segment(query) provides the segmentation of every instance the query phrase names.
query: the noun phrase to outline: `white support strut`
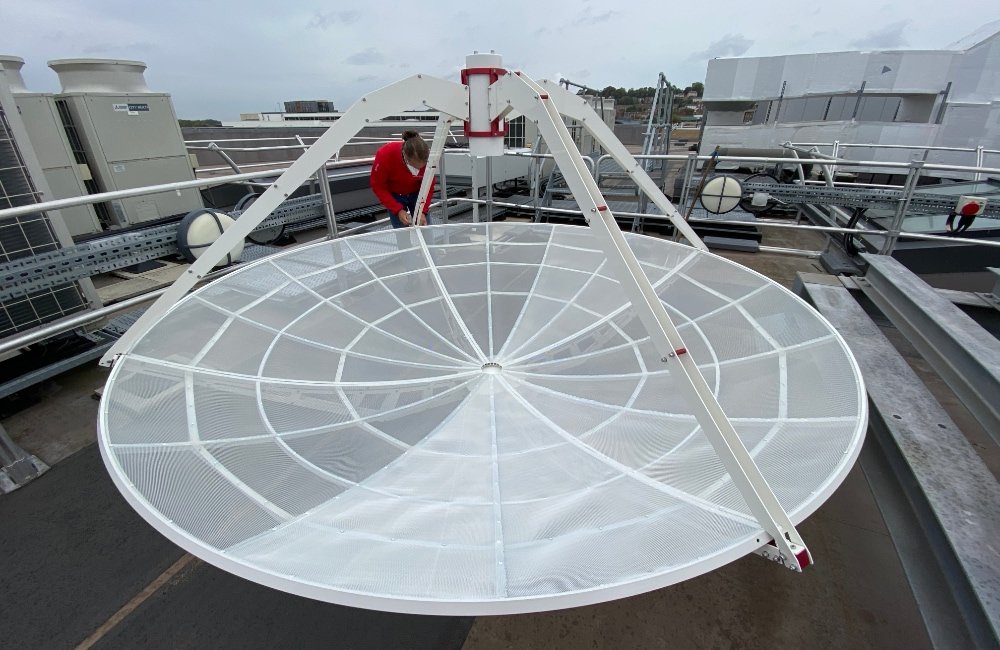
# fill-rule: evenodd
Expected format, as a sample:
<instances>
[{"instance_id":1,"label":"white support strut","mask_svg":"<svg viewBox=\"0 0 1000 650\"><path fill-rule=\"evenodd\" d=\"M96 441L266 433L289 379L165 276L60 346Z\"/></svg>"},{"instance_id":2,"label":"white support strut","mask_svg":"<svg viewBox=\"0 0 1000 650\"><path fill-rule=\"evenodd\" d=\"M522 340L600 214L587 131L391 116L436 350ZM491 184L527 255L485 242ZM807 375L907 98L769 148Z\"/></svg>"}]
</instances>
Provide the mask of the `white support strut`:
<instances>
[{"instance_id":1,"label":"white support strut","mask_svg":"<svg viewBox=\"0 0 1000 650\"><path fill-rule=\"evenodd\" d=\"M608 153L632 178L637 185L670 221L676 230L688 240L691 245L701 250L709 250L676 208L665 196L641 165L613 134L613 132L590 106L587 100L571 93L558 84L547 80L542 80L539 85L554 103L559 113L580 122L583 126Z\"/></svg>"},{"instance_id":2,"label":"white support strut","mask_svg":"<svg viewBox=\"0 0 1000 650\"><path fill-rule=\"evenodd\" d=\"M690 404L696 419L758 522L771 537L776 548L772 558L797 572L812 562L811 555L730 422L694 360L687 352L682 339L626 241L596 183L587 168L547 89L518 73L509 73L497 82L497 94L508 102L510 107L535 121L580 208L609 263L660 354L662 362L677 369L678 384ZM598 127L591 131L600 144L610 151L607 133ZM668 207L672 208L653 183L651 194L653 201L659 195ZM635 177L648 179L633 158ZM577 115L600 121L595 112L588 110ZM761 539L762 547L769 540Z\"/></svg>"},{"instance_id":3,"label":"white support strut","mask_svg":"<svg viewBox=\"0 0 1000 650\"><path fill-rule=\"evenodd\" d=\"M422 99L423 103L449 115L462 119L468 113L467 98L464 88L457 84L424 75L416 75L385 87L361 98L354 104L243 213L238 220L223 233L125 333L100 359L100 365L109 366L119 356L129 351L142 336L174 305L214 268L216 264L299 187L305 182L355 135L370 123L390 114L408 109Z\"/></svg>"},{"instance_id":4,"label":"white support strut","mask_svg":"<svg viewBox=\"0 0 1000 650\"><path fill-rule=\"evenodd\" d=\"M430 191L431 182L438 173L440 158L443 153L445 143L450 133L450 128L454 119L443 115L439 119L434 134L416 203L416 214L412 215L414 225L419 226L419 215ZM447 197L442 195L444 203L444 214L447 215Z\"/></svg>"}]
</instances>

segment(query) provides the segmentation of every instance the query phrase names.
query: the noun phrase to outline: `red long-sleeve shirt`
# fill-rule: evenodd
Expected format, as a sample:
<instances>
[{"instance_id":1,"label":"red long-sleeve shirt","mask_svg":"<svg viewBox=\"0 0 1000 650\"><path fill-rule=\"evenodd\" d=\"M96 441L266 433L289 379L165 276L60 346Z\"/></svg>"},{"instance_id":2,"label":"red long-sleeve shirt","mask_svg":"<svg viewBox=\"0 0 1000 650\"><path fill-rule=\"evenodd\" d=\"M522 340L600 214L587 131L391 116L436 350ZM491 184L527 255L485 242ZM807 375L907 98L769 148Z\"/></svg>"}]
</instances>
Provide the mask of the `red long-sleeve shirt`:
<instances>
[{"instance_id":1,"label":"red long-sleeve shirt","mask_svg":"<svg viewBox=\"0 0 1000 650\"><path fill-rule=\"evenodd\" d=\"M402 153L403 140L382 145L376 153L370 177L371 188L381 203L394 214L405 208L391 195L396 194L411 194L419 191L426 167L415 176L411 173L404 160ZM434 189L435 180L432 176L428 193L423 209L424 213L428 213Z\"/></svg>"}]
</instances>

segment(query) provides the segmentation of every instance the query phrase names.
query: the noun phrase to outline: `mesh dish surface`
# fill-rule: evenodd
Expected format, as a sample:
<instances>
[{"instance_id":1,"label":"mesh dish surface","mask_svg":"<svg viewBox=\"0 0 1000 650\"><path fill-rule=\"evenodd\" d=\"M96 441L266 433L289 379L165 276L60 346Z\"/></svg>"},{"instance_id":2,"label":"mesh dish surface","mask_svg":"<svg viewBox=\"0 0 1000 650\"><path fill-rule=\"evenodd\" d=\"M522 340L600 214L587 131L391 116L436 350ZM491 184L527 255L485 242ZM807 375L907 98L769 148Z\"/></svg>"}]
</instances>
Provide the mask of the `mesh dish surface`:
<instances>
[{"instance_id":1,"label":"mesh dish surface","mask_svg":"<svg viewBox=\"0 0 1000 650\"><path fill-rule=\"evenodd\" d=\"M606 601L662 587L713 570L760 547L766 538L680 394L670 364L660 360L587 227L496 223L447 225L384 232L319 243L258 261L188 296L173 307L113 368L101 404L98 442L111 475L131 505L162 533L200 558L256 582L325 601L390 611L474 615L540 611ZM861 449L867 416L862 377L844 342L826 321L788 290L736 263L665 240L629 234L627 239L693 356L779 500L797 524L821 505L845 477Z\"/></svg>"}]
</instances>

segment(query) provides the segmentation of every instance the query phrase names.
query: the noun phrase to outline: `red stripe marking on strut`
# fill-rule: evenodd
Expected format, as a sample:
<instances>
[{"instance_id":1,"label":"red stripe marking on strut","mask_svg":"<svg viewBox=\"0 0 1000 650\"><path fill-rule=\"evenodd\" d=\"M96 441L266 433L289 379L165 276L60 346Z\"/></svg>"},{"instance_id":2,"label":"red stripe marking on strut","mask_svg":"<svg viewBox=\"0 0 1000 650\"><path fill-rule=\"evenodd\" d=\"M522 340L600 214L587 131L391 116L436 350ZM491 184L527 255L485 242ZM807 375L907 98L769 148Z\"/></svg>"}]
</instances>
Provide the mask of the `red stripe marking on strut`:
<instances>
[{"instance_id":1,"label":"red stripe marking on strut","mask_svg":"<svg viewBox=\"0 0 1000 650\"><path fill-rule=\"evenodd\" d=\"M606 211L608 210L608 206L606 205L602 206L598 206L597 209L599 211Z\"/></svg>"}]
</instances>

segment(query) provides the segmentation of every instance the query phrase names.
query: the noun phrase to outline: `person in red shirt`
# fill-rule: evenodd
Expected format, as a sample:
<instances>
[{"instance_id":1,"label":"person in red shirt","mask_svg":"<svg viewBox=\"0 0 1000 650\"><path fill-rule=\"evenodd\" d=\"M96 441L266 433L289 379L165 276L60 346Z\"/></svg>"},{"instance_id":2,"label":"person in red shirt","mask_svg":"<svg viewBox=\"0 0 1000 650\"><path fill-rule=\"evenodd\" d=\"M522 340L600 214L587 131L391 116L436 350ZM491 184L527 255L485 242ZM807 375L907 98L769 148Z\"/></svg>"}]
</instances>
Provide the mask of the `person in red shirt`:
<instances>
[{"instance_id":1,"label":"person in red shirt","mask_svg":"<svg viewBox=\"0 0 1000 650\"><path fill-rule=\"evenodd\" d=\"M385 144L377 151L370 176L371 187L376 196L388 211L390 220L395 229L411 225L412 217L417 214L416 203L425 168L429 157L429 147L417 132L408 130L402 134L402 140ZM418 217L418 225L430 224L429 210L435 179L431 178L428 195L422 210Z\"/></svg>"}]
</instances>

